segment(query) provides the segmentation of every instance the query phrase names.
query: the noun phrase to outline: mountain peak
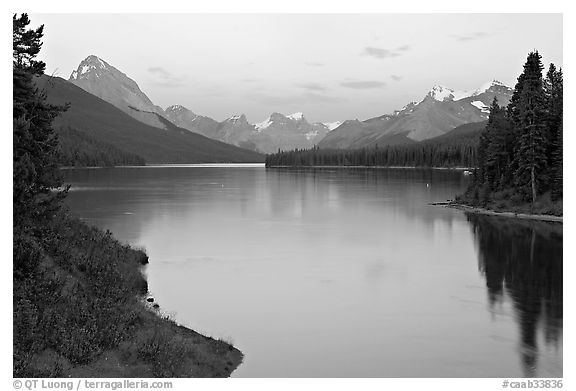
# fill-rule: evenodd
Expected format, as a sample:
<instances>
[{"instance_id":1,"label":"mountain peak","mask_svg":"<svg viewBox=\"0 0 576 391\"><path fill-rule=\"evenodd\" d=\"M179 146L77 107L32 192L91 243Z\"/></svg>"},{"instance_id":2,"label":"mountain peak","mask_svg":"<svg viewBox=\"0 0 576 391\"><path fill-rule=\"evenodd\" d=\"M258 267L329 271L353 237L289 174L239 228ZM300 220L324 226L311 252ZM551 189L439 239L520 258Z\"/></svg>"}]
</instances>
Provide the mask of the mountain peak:
<instances>
[{"instance_id":1,"label":"mountain peak","mask_svg":"<svg viewBox=\"0 0 576 391\"><path fill-rule=\"evenodd\" d=\"M110 103L136 119L149 125L162 129L166 129L166 124L157 117L166 115L162 108L153 104L151 100L141 91L137 83L122 72L102 59L95 55L89 55L80 63L75 71L71 75L68 81L88 92Z\"/></svg>"},{"instance_id":2,"label":"mountain peak","mask_svg":"<svg viewBox=\"0 0 576 391\"><path fill-rule=\"evenodd\" d=\"M247 119L245 115L243 114L239 115L234 115L227 119L226 122L229 122L234 124L239 123L247 123Z\"/></svg>"},{"instance_id":3,"label":"mountain peak","mask_svg":"<svg viewBox=\"0 0 576 391\"><path fill-rule=\"evenodd\" d=\"M297 112L292 114L291 114L286 117L293 120L300 120L304 118L304 116L302 112Z\"/></svg>"},{"instance_id":4,"label":"mountain peak","mask_svg":"<svg viewBox=\"0 0 576 391\"><path fill-rule=\"evenodd\" d=\"M440 85L435 85L428 93L427 95L435 100L440 102L445 101L458 100L462 99L471 95L468 91L456 91L450 88Z\"/></svg>"},{"instance_id":5,"label":"mountain peak","mask_svg":"<svg viewBox=\"0 0 576 391\"><path fill-rule=\"evenodd\" d=\"M302 112L297 112L286 116L286 115L277 112L273 112L268 118L261 122L255 124L256 131L261 131L271 126L272 124L285 125L293 121L297 121L295 122L301 121L305 124L307 124L306 120Z\"/></svg>"},{"instance_id":6,"label":"mountain peak","mask_svg":"<svg viewBox=\"0 0 576 391\"><path fill-rule=\"evenodd\" d=\"M476 96L485 92L494 90L492 88L500 88L511 89L505 85L501 82L495 79L483 84L481 87L474 91L457 91L447 87L440 85L436 85L428 92L427 96L437 101L457 101L469 97Z\"/></svg>"},{"instance_id":7,"label":"mountain peak","mask_svg":"<svg viewBox=\"0 0 576 391\"><path fill-rule=\"evenodd\" d=\"M489 91L496 87L496 88L500 87L501 88L512 89L503 83L495 79L492 79L494 80L485 83L474 92L473 96L474 96L478 95L487 91Z\"/></svg>"},{"instance_id":8,"label":"mountain peak","mask_svg":"<svg viewBox=\"0 0 576 391\"><path fill-rule=\"evenodd\" d=\"M77 70L73 71L71 75L69 80L76 80L88 77L89 74L94 74L99 78L99 71L108 69L111 66L95 55L90 55L80 63Z\"/></svg>"},{"instance_id":9,"label":"mountain peak","mask_svg":"<svg viewBox=\"0 0 576 391\"><path fill-rule=\"evenodd\" d=\"M167 106L166 111L172 111L176 112L183 111L181 112L191 111L185 107L181 105L172 105L168 107Z\"/></svg>"}]
</instances>

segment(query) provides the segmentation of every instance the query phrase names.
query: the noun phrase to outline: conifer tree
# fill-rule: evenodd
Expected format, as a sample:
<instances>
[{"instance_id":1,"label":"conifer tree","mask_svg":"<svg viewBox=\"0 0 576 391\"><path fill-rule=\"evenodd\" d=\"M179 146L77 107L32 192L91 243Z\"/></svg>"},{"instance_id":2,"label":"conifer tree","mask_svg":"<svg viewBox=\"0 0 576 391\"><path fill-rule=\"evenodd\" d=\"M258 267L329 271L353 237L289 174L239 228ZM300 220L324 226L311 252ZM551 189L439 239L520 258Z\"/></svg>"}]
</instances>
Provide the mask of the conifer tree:
<instances>
[{"instance_id":1,"label":"conifer tree","mask_svg":"<svg viewBox=\"0 0 576 391\"><path fill-rule=\"evenodd\" d=\"M495 97L491 106L488 123L485 132L488 138L486 147L484 162L487 182L491 191L500 188L504 178L504 173L507 166L507 133L508 129L507 122L505 115L505 110L498 105L497 97Z\"/></svg>"},{"instance_id":2,"label":"conifer tree","mask_svg":"<svg viewBox=\"0 0 576 391\"><path fill-rule=\"evenodd\" d=\"M65 108L48 104L45 95L35 85L34 78L43 74L45 67L44 63L35 59L42 47L43 25L36 29L27 29L30 21L26 13L18 17L14 13L13 18L13 203L14 225L23 227L36 219L45 217L58 206L59 200L65 192L53 191L62 184L56 163L56 155L58 142L52 127L52 121Z\"/></svg>"},{"instance_id":3,"label":"conifer tree","mask_svg":"<svg viewBox=\"0 0 576 391\"><path fill-rule=\"evenodd\" d=\"M547 150L548 164L551 173L550 186L554 198L559 198L562 194L562 129L563 107L563 78L562 69L557 70L554 64L550 64L544 84L545 95L546 99L547 116L546 118L548 146Z\"/></svg>"},{"instance_id":4,"label":"conifer tree","mask_svg":"<svg viewBox=\"0 0 576 391\"><path fill-rule=\"evenodd\" d=\"M540 54L536 51L530 53L525 64L523 74L517 79L522 81L521 89L516 104L514 114L520 136L518 142L518 148L516 152L517 167L516 172L517 183L522 187L528 187L530 192L532 205L536 202L540 183L545 182L546 156L546 115L545 98L542 79L542 66Z\"/></svg>"}]
</instances>

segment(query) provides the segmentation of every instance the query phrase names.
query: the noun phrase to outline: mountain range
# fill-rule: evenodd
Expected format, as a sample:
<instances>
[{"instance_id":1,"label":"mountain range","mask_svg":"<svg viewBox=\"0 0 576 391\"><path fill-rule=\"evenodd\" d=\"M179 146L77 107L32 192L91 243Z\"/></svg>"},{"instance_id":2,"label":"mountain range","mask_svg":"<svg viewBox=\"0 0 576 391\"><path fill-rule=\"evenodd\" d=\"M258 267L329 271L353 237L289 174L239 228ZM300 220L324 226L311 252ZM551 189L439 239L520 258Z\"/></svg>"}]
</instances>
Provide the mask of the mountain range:
<instances>
[{"instance_id":1,"label":"mountain range","mask_svg":"<svg viewBox=\"0 0 576 391\"><path fill-rule=\"evenodd\" d=\"M54 86L48 93L48 97L62 104L67 96L72 104L72 110L57 121L73 129L76 137L83 132L94 142L105 142L130 154L140 156L149 163L162 162L239 161L262 161L262 153L272 153L281 150L302 149L316 146L327 149L353 149L381 145L409 144L426 140L443 140L441 136L464 124L486 121L492 100L496 97L500 105L507 105L512 95L512 89L495 80L473 91L458 91L439 85L435 86L419 101L411 102L398 111L361 121L357 119L330 123L310 123L302 112L286 115L275 112L261 122L251 124L244 114L234 115L222 122L196 113L181 105L172 105L165 109L153 103L133 79L97 56L90 55L71 74L67 83L62 79L52 77L49 84L44 80L43 84ZM110 124L112 110L111 106L123 114L115 113Z\"/></svg>"},{"instance_id":2,"label":"mountain range","mask_svg":"<svg viewBox=\"0 0 576 391\"><path fill-rule=\"evenodd\" d=\"M130 156L136 156L143 159L146 163L193 163L216 162L263 162L264 155L211 139L178 127L156 112L147 112L149 117L155 116L160 126L152 126L138 120L117 107L71 83L63 79L44 75L36 80L36 85L45 92L49 103L57 105L70 104L70 108L55 119L54 126L60 137L69 137L70 131L77 137L82 137L90 143L109 146ZM83 150L76 150L74 154L83 154Z\"/></svg>"},{"instance_id":3,"label":"mountain range","mask_svg":"<svg viewBox=\"0 0 576 391\"><path fill-rule=\"evenodd\" d=\"M319 123L309 124L301 112L286 116L275 112L260 124L249 124L244 114L234 115L221 123L209 117L196 114L182 105L169 106L166 110L154 104L133 79L105 61L94 55L90 55L78 65L77 69L72 72L68 81L88 92L110 103L139 121L158 128L167 129L167 124L158 117L163 117L177 126L222 142L264 153L270 153L280 149L308 148L317 144L330 130L339 125L338 122L325 124Z\"/></svg>"},{"instance_id":4,"label":"mountain range","mask_svg":"<svg viewBox=\"0 0 576 391\"><path fill-rule=\"evenodd\" d=\"M389 145L409 143L433 138L446 133L463 124L485 121L488 117L489 107L495 97L501 105L508 105L514 90L495 80L471 92L458 92L444 86L434 86L420 102L412 102L391 114L387 114L363 121L355 120L346 121L340 126L326 136L319 144L320 148L352 149L380 145Z\"/></svg>"}]
</instances>

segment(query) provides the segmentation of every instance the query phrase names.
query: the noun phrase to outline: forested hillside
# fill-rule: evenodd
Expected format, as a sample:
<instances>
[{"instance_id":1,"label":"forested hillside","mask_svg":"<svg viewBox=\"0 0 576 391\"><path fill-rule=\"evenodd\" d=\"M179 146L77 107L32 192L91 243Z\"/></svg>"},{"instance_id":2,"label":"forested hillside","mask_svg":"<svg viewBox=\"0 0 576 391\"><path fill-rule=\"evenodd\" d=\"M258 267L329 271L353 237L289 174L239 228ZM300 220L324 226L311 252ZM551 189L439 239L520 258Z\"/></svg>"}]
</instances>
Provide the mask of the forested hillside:
<instances>
[{"instance_id":1,"label":"forested hillside","mask_svg":"<svg viewBox=\"0 0 576 391\"><path fill-rule=\"evenodd\" d=\"M56 129L59 138L58 159L58 163L62 166L68 167L72 166L85 167L106 167L126 165L145 165L145 160L139 156L122 150L109 143L98 140L69 126L62 126Z\"/></svg>"},{"instance_id":2,"label":"forested hillside","mask_svg":"<svg viewBox=\"0 0 576 391\"><path fill-rule=\"evenodd\" d=\"M58 105L70 104L69 109L55 120L55 127L71 127L87 135L92 139L110 144L123 151L142 157L148 163L196 163L219 162L261 162L265 158L261 154L217 141L175 126L164 119L170 126L166 129L157 128L138 121L111 104L89 93L69 82L59 78L43 75L34 79L38 86L46 95L48 103Z\"/></svg>"},{"instance_id":3,"label":"forested hillside","mask_svg":"<svg viewBox=\"0 0 576 391\"><path fill-rule=\"evenodd\" d=\"M314 148L308 150L282 151L266 156L266 166L392 166L437 167L475 167L477 163L477 149L480 132L487 122L482 122L462 125L443 135L422 142L397 145L387 145L383 147L366 148L354 150L334 150Z\"/></svg>"}]
</instances>

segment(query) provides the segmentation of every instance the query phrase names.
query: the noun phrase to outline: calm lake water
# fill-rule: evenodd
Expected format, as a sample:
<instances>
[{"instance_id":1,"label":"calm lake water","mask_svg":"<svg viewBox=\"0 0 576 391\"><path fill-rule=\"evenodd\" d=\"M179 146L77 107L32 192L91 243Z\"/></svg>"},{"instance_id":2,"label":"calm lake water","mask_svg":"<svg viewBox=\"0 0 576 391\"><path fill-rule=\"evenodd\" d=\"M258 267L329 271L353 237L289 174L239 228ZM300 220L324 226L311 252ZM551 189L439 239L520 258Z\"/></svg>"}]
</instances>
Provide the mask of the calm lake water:
<instances>
[{"instance_id":1,"label":"calm lake water","mask_svg":"<svg viewBox=\"0 0 576 391\"><path fill-rule=\"evenodd\" d=\"M90 223L112 231L119 240L144 247L151 258L146 270L150 290L163 310L180 323L205 334L231 341L245 354L245 360L232 376L243 377L557 377L563 376L562 345L562 225L472 215L427 203L450 199L463 190L469 179L460 172L445 170L390 169L266 169L262 167L149 167L133 168L65 170L65 178L72 186L67 203L75 214Z\"/></svg>"}]
</instances>

